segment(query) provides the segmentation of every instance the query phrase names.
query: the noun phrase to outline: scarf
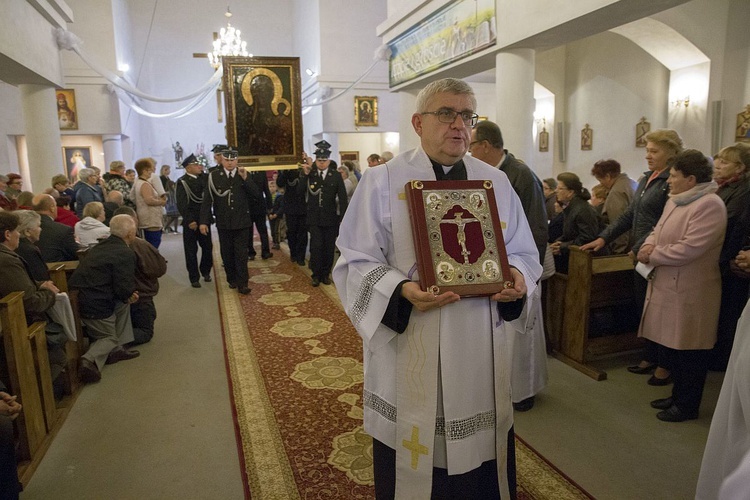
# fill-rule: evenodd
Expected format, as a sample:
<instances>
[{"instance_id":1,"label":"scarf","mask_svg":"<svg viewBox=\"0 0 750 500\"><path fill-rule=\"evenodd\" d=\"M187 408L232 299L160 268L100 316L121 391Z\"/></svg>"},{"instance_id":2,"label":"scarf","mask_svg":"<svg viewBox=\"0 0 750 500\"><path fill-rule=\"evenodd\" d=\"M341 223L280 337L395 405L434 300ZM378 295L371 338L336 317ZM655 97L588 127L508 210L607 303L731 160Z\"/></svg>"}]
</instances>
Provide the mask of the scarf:
<instances>
[{"instance_id":1,"label":"scarf","mask_svg":"<svg viewBox=\"0 0 750 500\"><path fill-rule=\"evenodd\" d=\"M707 194L715 193L719 187L715 181L710 181L708 182L698 184L692 188L684 192L676 194L671 193L668 195L673 202L678 206L682 206L687 205Z\"/></svg>"}]
</instances>

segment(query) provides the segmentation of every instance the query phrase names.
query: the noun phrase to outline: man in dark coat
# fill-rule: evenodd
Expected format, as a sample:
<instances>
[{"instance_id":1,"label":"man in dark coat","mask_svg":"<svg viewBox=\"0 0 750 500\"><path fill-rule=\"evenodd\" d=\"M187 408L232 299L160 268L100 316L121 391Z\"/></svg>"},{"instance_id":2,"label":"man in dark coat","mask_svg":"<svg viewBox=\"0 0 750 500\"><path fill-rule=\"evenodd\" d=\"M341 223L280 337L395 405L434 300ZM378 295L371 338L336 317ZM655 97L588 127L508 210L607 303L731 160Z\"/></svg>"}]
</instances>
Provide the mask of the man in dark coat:
<instances>
[{"instance_id":1,"label":"man in dark coat","mask_svg":"<svg viewBox=\"0 0 750 500\"><path fill-rule=\"evenodd\" d=\"M220 250L230 288L237 288L240 294L247 294L251 291L248 285L248 273L247 266L249 237L253 219L250 214L250 205L261 196L257 186L252 180L244 168L238 168L238 152L234 149L227 149L222 152L221 162L222 167L211 171L208 175L207 185L203 197L199 227L202 234L207 235L214 214L219 235Z\"/></svg>"},{"instance_id":2,"label":"man in dark coat","mask_svg":"<svg viewBox=\"0 0 750 500\"><path fill-rule=\"evenodd\" d=\"M88 329L87 333L91 341L89 349L81 358L79 376L84 383L98 382L101 378L101 371L105 365L135 358L141 354L137 351L128 349L124 346L134 340L130 313L130 304L138 300L135 277L136 271L136 256L129 246L136 239L136 225L132 218L126 215L115 215L110 222L111 236L91 248L71 277L69 283L70 287L79 291L79 308L82 322Z\"/></svg>"},{"instance_id":3,"label":"man in dark coat","mask_svg":"<svg viewBox=\"0 0 750 500\"><path fill-rule=\"evenodd\" d=\"M346 210L348 200L344 183L335 163L330 158L330 144L325 141L317 142L315 169L307 163L304 168L307 178L308 197L307 202L307 223L310 234L310 245L312 276L312 286L318 286L321 282L327 285L331 283L329 275L334 263L335 243L341 218Z\"/></svg>"},{"instance_id":4,"label":"man in dark coat","mask_svg":"<svg viewBox=\"0 0 750 500\"><path fill-rule=\"evenodd\" d=\"M40 214L41 218L41 232L39 241L36 243L40 250L44 261L48 263L53 262L60 262L78 260L77 253L79 246L75 240L73 228L68 226L54 221L57 215L57 206L53 196L46 194L41 194L34 197L32 201L34 211Z\"/></svg>"},{"instance_id":5,"label":"man in dark coat","mask_svg":"<svg viewBox=\"0 0 750 500\"><path fill-rule=\"evenodd\" d=\"M262 196L251 203L250 208L250 213L255 227L259 233L261 244L261 256L263 260L270 259L273 255L270 249L268 230L266 223L267 214L271 211L273 203L265 171L255 171L250 173L249 177L257 185L258 189ZM251 227L248 245L248 254L249 260L254 260L256 256L256 251L253 244L253 232Z\"/></svg>"},{"instance_id":6,"label":"man in dark coat","mask_svg":"<svg viewBox=\"0 0 750 500\"><path fill-rule=\"evenodd\" d=\"M204 192L206 188L208 175L203 172L202 166L198 163L195 156L192 154L182 162L186 173L177 181L176 194L176 200L178 211L182 217L183 233L183 243L186 265L191 286L195 288L201 288L199 279L202 275L206 282L211 282L211 270L213 265L212 248L213 250L210 228L210 224L206 234L202 234L199 229L200 215ZM199 245L201 249L201 258L199 266L197 256Z\"/></svg>"},{"instance_id":7,"label":"man in dark coat","mask_svg":"<svg viewBox=\"0 0 750 500\"><path fill-rule=\"evenodd\" d=\"M305 170L301 166L297 169L291 170L280 170L276 181L279 189L284 189L284 212L287 228L287 236L291 260L301 266L305 266L305 258L308 240L306 220L306 202L307 182ZM312 163L308 156L304 155L305 161L302 165Z\"/></svg>"}]
</instances>

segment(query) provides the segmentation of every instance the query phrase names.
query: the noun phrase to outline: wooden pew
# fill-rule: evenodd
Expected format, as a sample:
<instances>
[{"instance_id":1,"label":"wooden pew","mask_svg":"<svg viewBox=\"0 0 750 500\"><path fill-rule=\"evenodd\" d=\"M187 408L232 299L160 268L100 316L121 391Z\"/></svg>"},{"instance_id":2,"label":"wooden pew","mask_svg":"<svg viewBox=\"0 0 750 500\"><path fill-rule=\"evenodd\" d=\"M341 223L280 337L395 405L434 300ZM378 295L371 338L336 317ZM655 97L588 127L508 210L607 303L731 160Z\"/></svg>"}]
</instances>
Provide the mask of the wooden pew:
<instances>
[{"instance_id":1,"label":"wooden pew","mask_svg":"<svg viewBox=\"0 0 750 500\"><path fill-rule=\"evenodd\" d=\"M557 272L549 281L545 318L554 356L596 380L604 380L607 376L606 372L591 365L590 362L605 355L623 352L644 347L644 342L636 336L637 319L622 312L616 319L622 324L630 326L628 331L617 333L603 331L591 332L592 317L608 308L623 306L628 311L634 311L633 276L634 263L627 255L595 257L573 245L570 249L568 276Z\"/></svg>"},{"instance_id":2,"label":"wooden pew","mask_svg":"<svg viewBox=\"0 0 750 500\"><path fill-rule=\"evenodd\" d=\"M58 411L55 403L46 344L45 322L36 322L27 327L22 292L14 292L0 299L0 321L5 352L6 363L11 393L17 395L23 409L17 420L20 438L20 451L19 478L23 484L27 484L49 446L54 435L62 424L62 412Z\"/></svg>"},{"instance_id":3,"label":"wooden pew","mask_svg":"<svg viewBox=\"0 0 750 500\"><path fill-rule=\"evenodd\" d=\"M80 358L85 352L85 348L82 330L82 326L78 312L77 295L69 290L68 284L68 279L73 272L77 269L79 261L67 261L69 262L48 263L47 266L51 279L55 285L61 292L65 292L69 295L74 316L76 332L76 342L68 341L66 344L66 355L68 360L68 364L66 372L66 383L65 390L66 394L71 395L75 394L81 387L81 385L77 375Z\"/></svg>"}]
</instances>

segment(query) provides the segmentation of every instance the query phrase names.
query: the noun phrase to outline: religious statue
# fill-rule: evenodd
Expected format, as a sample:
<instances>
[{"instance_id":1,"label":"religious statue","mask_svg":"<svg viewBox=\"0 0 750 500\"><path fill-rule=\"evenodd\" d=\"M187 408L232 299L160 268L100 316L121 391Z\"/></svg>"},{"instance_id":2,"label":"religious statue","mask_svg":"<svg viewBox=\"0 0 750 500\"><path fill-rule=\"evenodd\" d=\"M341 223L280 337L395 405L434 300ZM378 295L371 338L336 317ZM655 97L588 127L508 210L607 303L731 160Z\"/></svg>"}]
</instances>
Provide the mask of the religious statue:
<instances>
[{"instance_id":1,"label":"religious statue","mask_svg":"<svg viewBox=\"0 0 750 500\"><path fill-rule=\"evenodd\" d=\"M183 149L180 144L178 140L176 143L172 145L172 148L174 152L176 165L181 165L183 158Z\"/></svg>"},{"instance_id":2,"label":"religious statue","mask_svg":"<svg viewBox=\"0 0 750 500\"><path fill-rule=\"evenodd\" d=\"M738 114L737 117L736 135L735 140L743 142L750 142L750 104L748 104L743 111Z\"/></svg>"},{"instance_id":3,"label":"religious statue","mask_svg":"<svg viewBox=\"0 0 750 500\"><path fill-rule=\"evenodd\" d=\"M642 117L640 121L636 126L636 136L635 147L646 147L647 143L645 137L651 129L650 122L646 121L646 117Z\"/></svg>"},{"instance_id":4,"label":"religious statue","mask_svg":"<svg viewBox=\"0 0 750 500\"><path fill-rule=\"evenodd\" d=\"M581 133L581 150L591 150L593 143L593 128L592 130L587 122L585 126Z\"/></svg>"}]
</instances>

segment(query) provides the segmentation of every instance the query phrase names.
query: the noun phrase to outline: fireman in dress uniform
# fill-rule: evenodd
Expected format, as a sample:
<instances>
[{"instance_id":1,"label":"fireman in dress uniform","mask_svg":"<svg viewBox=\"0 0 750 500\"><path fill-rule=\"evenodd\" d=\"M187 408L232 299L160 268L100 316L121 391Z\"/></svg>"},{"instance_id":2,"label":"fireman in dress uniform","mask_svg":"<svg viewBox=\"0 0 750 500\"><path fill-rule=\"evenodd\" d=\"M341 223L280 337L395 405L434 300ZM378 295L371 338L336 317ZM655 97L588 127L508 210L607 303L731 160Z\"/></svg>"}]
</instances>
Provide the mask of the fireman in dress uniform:
<instances>
[{"instance_id":1,"label":"fireman in dress uniform","mask_svg":"<svg viewBox=\"0 0 750 500\"><path fill-rule=\"evenodd\" d=\"M331 283L329 276L334 263L335 243L341 218L347 207L347 195L343 180L334 161L330 160L330 144L326 141L321 141L315 144L317 148L315 166L305 165L304 170L307 175L307 223L310 236L310 261L312 272L312 286L318 287L321 282L327 285Z\"/></svg>"},{"instance_id":2,"label":"fireman in dress uniform","mask_svg":"<svg viewBox=\"0 0 750 500\"><path fill-rule=\"evenodd\" d=\"M242 294L250 293L248 286L248 270L247 265L249 236L252 224L252 218L250 214L250 206L262 196L244 168L238 168L238 153L236 149L228 148L221 152L221 168L215 169L208 174L202 202L199 230L203 234L207 236L212 219L212 213L215 219L219 238L220 250L230 288L235 288Z\"/></svg>"},{"instance_id":3,"label":"fireman in dress uniform","mask_svg":"<svg viewBox=\"0 0 750 500\"><path fill-rule=\"evenodd\" d=\"M192 287L197 288L202 287L199 280L202 275L205 281L210 283L213 263L210 225L206 234L202 234L199 229L201 207L208 177L203 171L203 167L198 162L194 154L190 154L182 163L186 173L177 180L176 193L177 209L182 217L183 235L183 242L186 265ZM199 266L197 254L199 245L202 253Z\"/></svg>"},{"instance_id":4,"label":"fireman in dress uniform","mask_svg":"<svg viewBox=\"0 0 750 500\"><path fill-rule=\"evenodd\" d=\"M280 170L276 181L278 188L284 189L284 214L287 226L287 236L291 261L304 267L308 240L308 231L306 221L306 212L307 174L304 169L305 165L312 166L312 159L303 153L303 161L297 169L291 170Z\"/></svg>"}]
</instances>

